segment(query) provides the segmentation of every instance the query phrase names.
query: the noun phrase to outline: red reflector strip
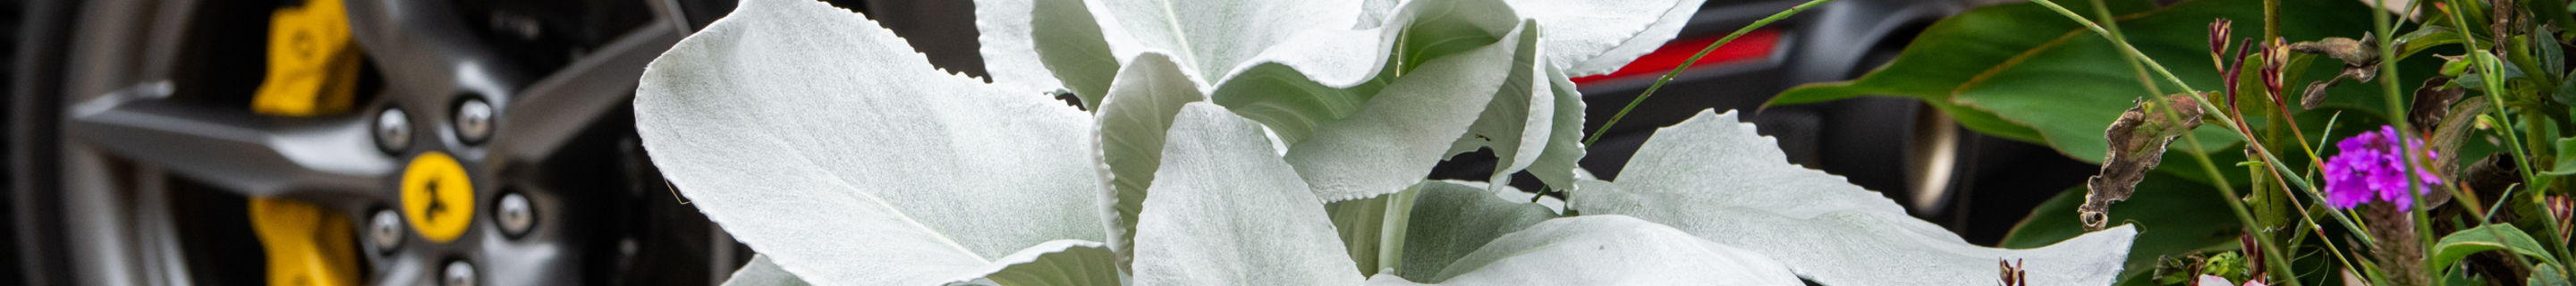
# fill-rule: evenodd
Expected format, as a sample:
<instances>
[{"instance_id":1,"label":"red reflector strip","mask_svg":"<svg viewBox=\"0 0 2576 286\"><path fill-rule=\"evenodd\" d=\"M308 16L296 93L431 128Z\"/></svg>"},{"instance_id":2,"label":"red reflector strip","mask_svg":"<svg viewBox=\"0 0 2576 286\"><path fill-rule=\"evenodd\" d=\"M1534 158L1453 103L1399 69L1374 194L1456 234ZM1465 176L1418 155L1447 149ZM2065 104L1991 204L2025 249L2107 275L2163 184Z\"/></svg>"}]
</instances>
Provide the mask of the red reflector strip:
<instances>
[{"instance_id":1,"label":"red reflector strip","mask_svg":"<svg viewBox=\"0 0 2576 286\"><path fill-rule=\"evenodd\" d=\"M1607 74L1571 78L1570 81L1579 85L1599 81L1644 75L1659 76L1679 66L1700 50L1722 38L1723 34L1708 37L1671 41L1654 51L1644 55L1615 71ZM1692 65L1693 69L1718 66L1726 64L1763 58L1774 52L1780 35L1776 29L1757 29L1717 48Z\"/></svg>"}]
</instances>

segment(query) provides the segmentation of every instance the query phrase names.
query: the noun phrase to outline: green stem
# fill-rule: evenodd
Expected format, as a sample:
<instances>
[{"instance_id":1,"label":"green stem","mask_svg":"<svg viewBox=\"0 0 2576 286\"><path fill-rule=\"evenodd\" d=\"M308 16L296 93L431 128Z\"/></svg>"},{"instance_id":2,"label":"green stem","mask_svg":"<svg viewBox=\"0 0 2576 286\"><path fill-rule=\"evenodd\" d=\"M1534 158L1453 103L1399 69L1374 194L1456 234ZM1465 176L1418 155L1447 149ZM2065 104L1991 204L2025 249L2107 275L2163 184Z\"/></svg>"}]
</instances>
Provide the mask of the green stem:
<instances>
[{"instance_id":1,"label":"green stem","mask_svg":"<svg viewBox=\"0 0 2576 286\"><path fill-rule=\"evenodd\" d=\"M1651 96L1664 85L1717 48L1732 41L1738 37L1778 20L1783 19L1808 9L1835 0L1812 0L1759 20L1739 29L1702 49L1663 76L1636 97L1602 125L1582 143L1587 146L1591 145L1598 140L1619 121L1635 107Z\"/></svg>"}]
</instances>

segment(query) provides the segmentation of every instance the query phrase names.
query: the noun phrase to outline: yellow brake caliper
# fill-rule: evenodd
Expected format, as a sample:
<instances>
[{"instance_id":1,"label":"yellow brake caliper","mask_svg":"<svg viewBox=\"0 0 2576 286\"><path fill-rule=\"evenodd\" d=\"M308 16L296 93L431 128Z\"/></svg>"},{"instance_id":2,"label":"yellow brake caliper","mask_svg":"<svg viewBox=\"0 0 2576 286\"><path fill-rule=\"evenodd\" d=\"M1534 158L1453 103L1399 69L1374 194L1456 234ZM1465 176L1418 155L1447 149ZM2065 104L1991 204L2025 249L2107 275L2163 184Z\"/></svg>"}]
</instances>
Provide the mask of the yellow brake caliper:
<instances>
[{"instance_id":1,"label":"yellow brake caliper","mask_svg":"<svg viewBox=\"0 0 2576 286\"><path fill-rule=\"evenodd\" d=\"M273 286L322 286L355 285L355 261L351 222L343 215L300 201L268 198L251 199L249 209L253 227L266 252L269 267L268 274L269 284Z\"/></svg>"},{"instance_id":2,"label":"yellow brake caliper","mask_svg":"<svg viewBox=\"0 0 2576 286\"><path fill-rule=\"evenodd\" d=\"M302 6L279 8L273 15L268 45L266 77L252 100L252 111L260 114L286 116L311 116L345 112L352 107L361 55L352 40L345 10L340 0L307 0ZM248 216L267 256L269 284L273 286L332 286L356 284L355 248L352 244L352 225L345 215L299 201L274 198L251 198Z\"/></svg>"},{"instance_id":3,"label":"yellow brake caliper","mask_svg":"<svg viewBox=\"0 0 2576 286\"><path fill-rule=\"evenodd\" d=\"M360 54L353 41L346 13L340 0L308 0L302 6L279 8L273 15L268 44L266 77L252 100L253 111L260 114L294 116L308 116L345 112L352 106L361 59Z\"/></svg>"}]
</instances>

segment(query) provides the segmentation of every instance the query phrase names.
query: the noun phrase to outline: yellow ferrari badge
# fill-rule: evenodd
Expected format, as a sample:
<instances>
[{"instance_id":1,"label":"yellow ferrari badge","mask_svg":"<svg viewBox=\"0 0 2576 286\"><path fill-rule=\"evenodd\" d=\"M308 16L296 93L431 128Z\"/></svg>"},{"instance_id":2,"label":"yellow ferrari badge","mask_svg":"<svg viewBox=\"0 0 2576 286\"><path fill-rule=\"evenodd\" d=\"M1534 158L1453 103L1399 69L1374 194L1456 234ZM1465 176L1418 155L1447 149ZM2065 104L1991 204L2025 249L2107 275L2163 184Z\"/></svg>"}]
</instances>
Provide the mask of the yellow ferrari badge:
<instances>
[{"instance_id":1,"label":"yellow ferrari badge","mask_svg":"<svg viewBox=\"0 0 2576 286\"><path fill-rule=\"evenodd\" d=\"M467 174L455 159L442 152L430 151L414 157L403 175L401 182L403 210L411 226L421 235L429 241L440 243L453 241L467 229L473 219L474 207L474 189Z\"/></svg>"}]
</instances>

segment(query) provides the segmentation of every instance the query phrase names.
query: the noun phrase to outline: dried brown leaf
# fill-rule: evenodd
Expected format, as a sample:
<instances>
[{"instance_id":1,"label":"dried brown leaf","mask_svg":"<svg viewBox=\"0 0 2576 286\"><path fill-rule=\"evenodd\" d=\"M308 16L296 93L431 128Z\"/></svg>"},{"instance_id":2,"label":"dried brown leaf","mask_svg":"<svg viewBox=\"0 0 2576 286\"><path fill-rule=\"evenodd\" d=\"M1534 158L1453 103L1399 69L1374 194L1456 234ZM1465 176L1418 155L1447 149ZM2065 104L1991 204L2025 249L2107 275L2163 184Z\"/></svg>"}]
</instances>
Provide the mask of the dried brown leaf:
<instances>
[{"instance_id":1,"label":"dried brown leaf","mask_svg":"<svg viewBox=\"0 0 2576 286\"><path fill-rule=\"evenodd\" d=\"M2089 232L2103 229L2108 222L2107 214L2110 204L2130 197L2137 183L2160 162L2166 147L2177 137L2200 125L2203 112L2200 102L2187 95L2175 95L2152 101L2141 102L2124 112L2105 133L2109 144L2106 160L2099 174L2088 179L2086 202L2079 207L2080 217Z\"/></svg>"}]
</instances>

